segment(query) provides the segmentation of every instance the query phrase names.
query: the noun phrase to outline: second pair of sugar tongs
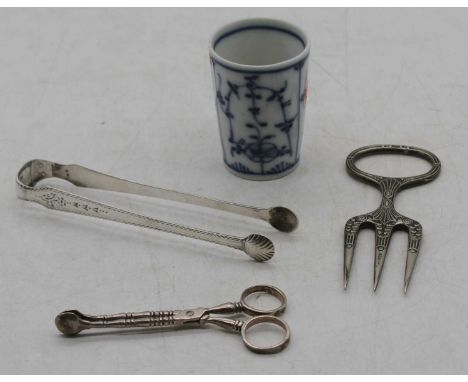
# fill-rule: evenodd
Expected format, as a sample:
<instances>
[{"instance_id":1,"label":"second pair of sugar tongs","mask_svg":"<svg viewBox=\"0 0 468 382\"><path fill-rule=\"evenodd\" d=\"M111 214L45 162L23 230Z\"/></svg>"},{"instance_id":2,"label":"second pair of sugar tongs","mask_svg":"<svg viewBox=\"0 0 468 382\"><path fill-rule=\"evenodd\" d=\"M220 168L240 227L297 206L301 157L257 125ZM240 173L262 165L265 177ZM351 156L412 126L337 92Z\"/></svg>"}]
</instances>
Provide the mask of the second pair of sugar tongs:
<instances>
[{"instance_id":1,"label":"second pair of sugar tongs","mask_svg":"<svg viewBox=\"0 0 468 382\"><path fill-rule=\"evenodd\" d=\"M68 181L77 186L160 198L222 210L268 221L274 227L283 232L289 232L297 228L298 220L294 213L285 207L277 207L266 209L247 206L149 186L106 175L78 165L64 165L44 160L35 159L28 162L21 168L17 176L16 184L19 198L39 203L49 208L145 227L207 241L241 250L257 261L267 261L274 255L274 247L272 242L267 238L261 235L253 234L243 238L202 230L166 222L127 211L82 197L53 187L45 186L35 186L39 181L49 178L59 178Z\"/></svg>"}]
</instances>

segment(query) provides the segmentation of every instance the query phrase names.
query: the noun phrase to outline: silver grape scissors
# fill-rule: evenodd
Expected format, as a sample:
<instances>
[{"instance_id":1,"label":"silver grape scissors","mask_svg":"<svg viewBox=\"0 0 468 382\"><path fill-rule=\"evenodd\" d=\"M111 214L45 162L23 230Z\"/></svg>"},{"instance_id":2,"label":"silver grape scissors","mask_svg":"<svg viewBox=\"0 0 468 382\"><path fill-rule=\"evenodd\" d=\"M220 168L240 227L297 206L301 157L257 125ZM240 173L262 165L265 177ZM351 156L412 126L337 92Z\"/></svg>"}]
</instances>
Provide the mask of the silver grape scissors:
<instances>
[{"instance_id":1,"label":"silver grape scissors","mask_svg":"<svg viewBox=\"0 0 468 382\"><path fill-rule=\"evenodd\" d=\"M55 319L55 323L59 331L70 336L78 334L83 330L94 328L148 328L163 327L170 328L193 327L200 327L206 324L213 324L228 330L239 332L246 347L253 352L264 354L272 354L282 351L288 344L290 340L290 330L287 324L277 316L282 314L286 308L287 300L285 294L279 289L273 286L265 285L256 285L246 289L242 294L239 302L229 302L209 308L200 308L165 311L150 311L114 314L110 315L88 315L75 310L68 310L60 313ZM269 323L280 327L283 331L283 338L279 343L269 346L256 346L247 339L247 330L261 323ZM246 301L248 297L258 293L264 293L275 297L281 303L278 307L271 309L258 309L249 305ZM245 321L222 317L218 315L234 315L242 313L253 316Z\"/></svg>"}]
</instances>

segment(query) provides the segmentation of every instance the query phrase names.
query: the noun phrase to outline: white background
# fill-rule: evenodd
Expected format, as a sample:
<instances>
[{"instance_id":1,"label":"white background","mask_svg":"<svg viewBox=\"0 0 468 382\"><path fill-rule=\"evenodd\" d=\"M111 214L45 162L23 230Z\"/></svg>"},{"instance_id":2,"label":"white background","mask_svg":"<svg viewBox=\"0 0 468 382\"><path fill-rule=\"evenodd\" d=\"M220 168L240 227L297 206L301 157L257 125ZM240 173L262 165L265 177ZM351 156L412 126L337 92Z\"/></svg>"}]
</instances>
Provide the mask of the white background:
<instances>
[{"instance_id":1,"label":"white background","mask_svg":"<svg viewBox=\"0 0 468 382\"><path fill-rule=\"evenodd\" d=\"M468 256L465 249L467 204L463 195L467 188L468 50L468 10L269 9L0 10L0 15L0 156L2 185L0 197L0 292L2 315L0 330L0 372L13 373L468 373ZM284 179L263 183L247 182L228 173L222 164L208 56L208 40L213 31L227 22L253 16L277 17L300 25L310 37L309 96L300 168ZM298 213L301 227L291 235L277 232L261 222L219 212L143 198L107 196L93 190L80 193L160 218L241 236L254 232L266 235L276 243L277 255L267 264L254 263L238 251L172 235L55 211L16 199L14 181L19 166L33 158L79 164L131 180L258 206L286 205ZM342 289L343 226L349 217L372 210L380 203L378 191L347 176L344 166L346 155L356 147L374 143L393 143L421 146L434 152L442 161L442 175L430 184L405 191L397 199L397 210L423 223L424 242L408 295L402 293L407 234L394 234L379 290L372 293L373 233L365 230L360 236L348 292ZM126 332L65 338L54 327L55 314L72 307L89 314L206 306L237 299L244 288L257 283L270 283L283 289L290 300L284 318L290 325L293 337L289 348L274 356L257 356L244 348L238 336L214 329L139 334ZM394 157L362 160L361 167L389 175L408 175L427 170L426 163L413 158Z\"/></svg>"}]
</instances>

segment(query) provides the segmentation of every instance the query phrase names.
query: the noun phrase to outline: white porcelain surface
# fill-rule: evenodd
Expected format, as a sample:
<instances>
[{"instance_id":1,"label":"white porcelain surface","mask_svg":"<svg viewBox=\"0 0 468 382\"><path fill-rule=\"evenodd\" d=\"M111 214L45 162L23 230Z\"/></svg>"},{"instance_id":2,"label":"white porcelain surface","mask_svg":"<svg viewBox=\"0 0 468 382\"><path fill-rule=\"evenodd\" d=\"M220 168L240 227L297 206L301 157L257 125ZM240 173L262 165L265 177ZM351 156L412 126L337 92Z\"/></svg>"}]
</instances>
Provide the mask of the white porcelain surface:
<instances>
[{"instance_id":1,"label":"white porcelain surface","mask_svg":"<svg viewBox=\"0 0 468 382\"><path fill-rule=\"evenodd\" d=\"M305 34L293 25L276 20L262 19L251 19L230 24L218 31L213 37L210 51L216 97L216 103L224 164L233 173L249 180L268 180L280 178L291 172L299 162L302 133L304 122L304 109L307 91L307 59L309 48Z\"/></svg>"}]
</instances>

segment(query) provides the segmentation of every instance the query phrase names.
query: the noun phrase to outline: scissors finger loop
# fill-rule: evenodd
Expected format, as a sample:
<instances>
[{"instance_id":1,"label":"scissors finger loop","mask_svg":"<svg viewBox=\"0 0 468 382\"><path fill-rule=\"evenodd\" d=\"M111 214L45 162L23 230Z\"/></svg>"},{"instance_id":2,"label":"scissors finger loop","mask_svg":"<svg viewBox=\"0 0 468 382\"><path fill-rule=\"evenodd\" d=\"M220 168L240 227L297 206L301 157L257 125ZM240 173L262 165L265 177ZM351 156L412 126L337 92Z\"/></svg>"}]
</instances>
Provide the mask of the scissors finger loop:
<instances>
[{"instance_id":1,"label":"scissors finger loop","mask_svg":"<svg viewBox=\"0 0 468 382\"><path fill-rule=\"evenodd\" d=\"M273 286L265 285L257 285L248 288L242 293L240 301L242 305L245 312L253 316L265 315L269 315L276 316L282 314L286 308L287 303L287 299L285 294L280 289ZM265 293L270 295L276 298L281 303L278 307L271 309L260 309L253 307L246 302L247 298L256 293Z\"/></svg>"},{"instance_id":2,"label":"scissors finger loop","mask_svg":"<svg viewBox=\"0 0 468 382\"><path fill-rule=\"evenodd\" d=\"M290 330L288 325L281 319L275 316L268 315L254 316L243 324L241 331L242 338L245 345L248 349L256 353L265 354L272 354L277 353L281 351L288 346L290 339ZM247 331L254 326L263 323L268 323L273 324L282 328L284 332L282 340L278 343L272 346L261 347L253 345L247 338Z\"/></svg>"}]
</instances>

